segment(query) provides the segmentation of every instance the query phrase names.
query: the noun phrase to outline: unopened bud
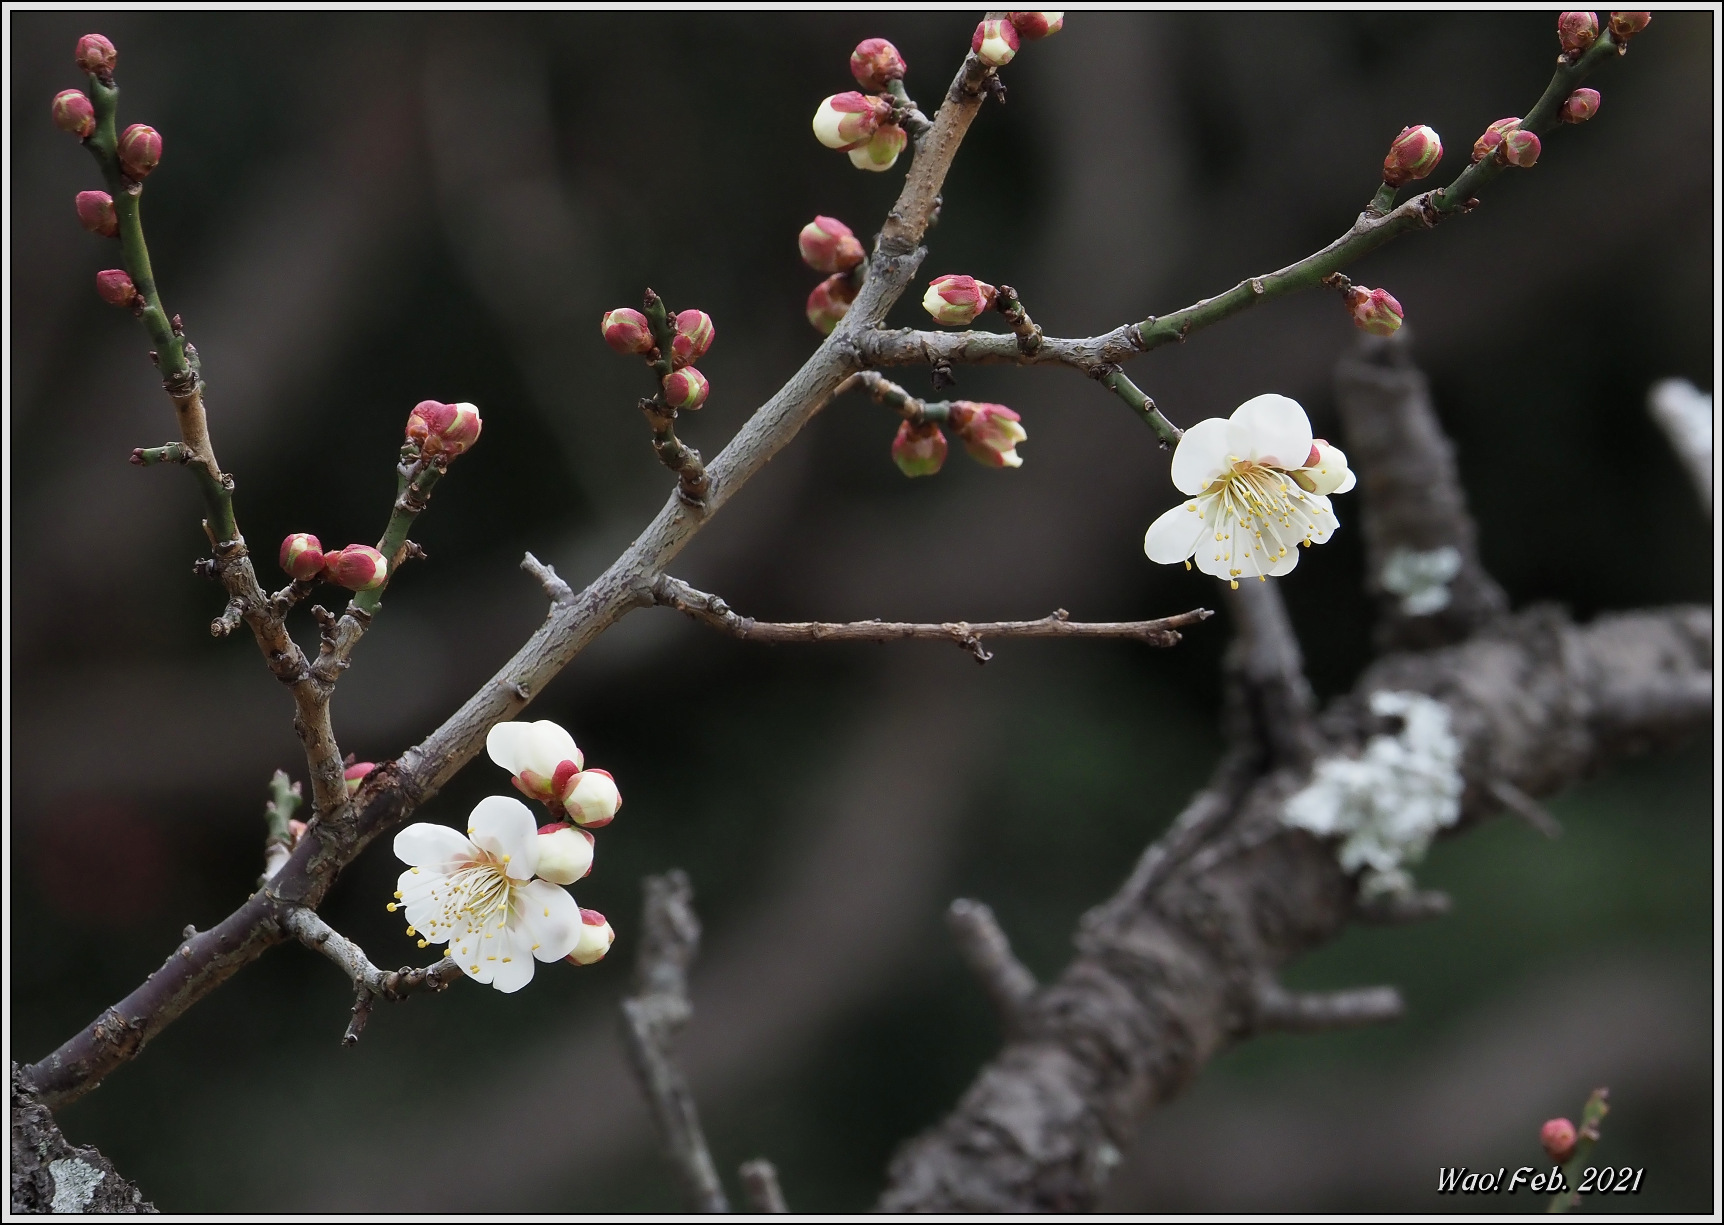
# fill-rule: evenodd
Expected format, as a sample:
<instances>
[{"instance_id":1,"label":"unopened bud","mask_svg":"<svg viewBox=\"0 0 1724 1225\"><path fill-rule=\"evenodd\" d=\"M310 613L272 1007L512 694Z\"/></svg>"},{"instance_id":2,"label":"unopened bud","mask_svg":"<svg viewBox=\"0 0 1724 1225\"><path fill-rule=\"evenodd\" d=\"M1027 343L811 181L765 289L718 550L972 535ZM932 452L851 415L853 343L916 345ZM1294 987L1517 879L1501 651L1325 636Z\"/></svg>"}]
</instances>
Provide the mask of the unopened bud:
<instances>
[{"instance_id":1,"label":"unopened bud","mask_svg":"<svg viewBox=\"0 0 1724 1225\"><path fill-rule=\"evenodd\" d=\"M1426 178L1435 170L1443 155L1440 137L1434 129L1424 125L1406 127L1393 142L1383 164L1383 182L1397 188L1409 183Z\"/></svg>"},{"instance_id":2,"label":"unopened bud","mask_svg":"<svg viewBox=\"0 0 1724 1225\"><path fill-rule=\"evenodd\" d=\"M972 50L987 66L1000 67L1010 62L1020 48L1020 36L1013 23L1005 19L986 19L977 26L972 38Z\"/></svg>"},{"instance_id":3,"label":"unopened bud","mask_svg":"<svg viewBox=\"0 0 1724 1225\"><path fill-rule=\"evenodd\" d=\"M1557 29L1560 47L1564 53L1573 56L1583 52L1597 40L1599 33L1599 22L1594 12L1560 12L1557 21Z\"/></svg>"},{"instance_id":4,"label":"unopened bud","mask_svg":"<svg viewBox=\"0 0 1724 1225\"><path fill-rule=\"evenodd\" d=\"M820 215L801 229L798 238L799 251L804 262L816 271L826 274L845 272L861 263L865 256L864 249L849 227L837 219Z\"/></svg>"},{"instance_id":5,"label":"unopened bud","mask_svg":"<svg viewBox=\"0 0 1724 1225\"><path fill-rule=\"evenodd\" d=\"M279 554L280 568L297 581L308 581L318 576L323 570L326 559L317 536L307 533L292 533L283 540Z\"/></svg>"},{"instance_id":6,"label":"unopened bud","mask_svg":"<svg viewBox=\"0 0 1724 1225\"><path fill-rule=\"evenodd\" d=\"M105 78L110 76L117 64L117 51L113 43L101 34L92 33L80 37L76 45L74 58L76 66L85 73Z\"/></svg>"},{"instance_id":7,"label":"unopened bud","mask_svg":"<svg viewBox=\"0 0 1724 1225\"><path fill-rule=\"evenodd\" d=\"M475 405L465 402L450 404L427 400L419 403L411 410L406 427L406 438L417 444L425 455L443 454L452 458L461 454L475 443L482 430L482 419Z\"/></svg>"},{"instance_id":8,"label":"unopened bud","mask_svg":"<svg viewBox=\"0 0 1724 1225\"><path fill-rule=\"evenodd\" d=\"M674 320L674 334L671 347L673 368L684 367L701 358L710 348L715 337L714 326L710 317L703 311L691 309L680 312Z\"/></svg>"},{"instance_id":9,"label":"unopened bud","mask_svg":"<svg viewBox=\"0 0 1724 1225\"><path fill-rule=\"evenodd\" d=\"M1403 310L1397 300L1385 290L1353 286L1345 294L1347 306L1356 326L1369 334L1381 336L1391 335L1401 327L1403 320Z\"/></svg>"},{"instance_id":10,"label":"unopened bud","mask_svg":"<svg viewBox=\"0 0 1724 1225\"><path fill-rule=\"evenodd\" d=\"M51 116L56 127L80 138L86 138L94 132L96 123L93 105L87 95L76 89L69 89L56 94L51 105Z\"/></svg>"},{"instance_id":11,"label":"unopened bud","mask_svg":"<svg viewBox=\"0 0 1724 1225\"><path fill-rule=\"evenodd\" d=\"M941 469L948 453L948 444L944 433L933 422L916 427L908 421L903 421L892 444L891 453L894 463L908 477L932 476Z\"/></svg>"},{"instance_id":12,"label":"unopened bud","mask_svg":"<svg viewBox=\"0 0 1724 1225\"><path fill-rule=\"evenodd\" d=\"M907 72L906 62L893 44L882 38L868 38L858 44L850 58L850 68L854 77L864 91L877 92L885 90L889 82L903 79Z\"/></svg>"},{"instance_id":13,"label":"unopened bud","mask_svg":"<svg viewBox=\"0 0 1724 1225\"><path fill-rule=\"evenodd\" d=\"M620 793L611 775L603 769L586 769L579 774L563 800L563 806L570 819L580 825L594 828L609 824L620 808L621 800Z\"/></svg>"},{"instance_id":14,"label":"unopened bud","mask_svg":"<svg viewBox=\"0 0 1724 1225\"><path fill-rule=\"evenodd\" d=\"M388 564L385 558L374 548L360 544L351 544L344 549L325 555L324 573L328 580L347 589L357 591L373 590L382 586L387 578Z\"/></svg>"},{"instance_id":15,"label":"unopened bud","mask_svg":"<svg viewBox=\"0 0 1724 1225\"><path fill-rule=\"evenodd\" d=\"M1563 122L1573 124L1586 122L1596 114L1601 101L1601 94L1597 90L1589 88L1581 88L1574 91L1564 102L1560 114Z\"/></svg>"},{"instance_id":16,"label":"unopened bud","mask_svg":"<svg viewBox=\"0 0 1724 1225\"><path fill-rule=\"evenodd\" d=\"M159 164L162 156L162 138L154 129L142 124L132 124L122 133L117 144L117 154L123 170L134 180L141 180L151 173Z\"/></svg>"},{"instance_id":17,"label":"unopened bud","mask_svg":"<svg viewBox=\"0 0 1724 1225\"><path fill-rule=\"evenodd\" d=\"M1521 121L1517 116L1498 120L1491 124L1483 134L1475 141L1471 161L1476 164L1495 152L1501 144L1504 136L1507 132L1516 129Z\"/></svg>"},{"instance_id":18,"label":"unopened bud","mask_svg":"<svg viewBox=\"0 0 1724 1225\"><path fill-rule=\"evenodd\" d=\"M1535 164L1541 152L1541 142L1536 134L1518 128L1504 134L1503 140L1497 155L1511 165L1524 168Z\"/></svg>"},{"instance_id":19,"label":"unopened bud","mask_svg":"<svg viewBox=\"0 0 1724 1225\"><path fill-rule=\"evenodd\" d=\"M350 797L358 791L364 780L370 773L376 769L376 764L371 762L358 762L345 768L343 777L347 793Z\"/></svg>"},{"instance_id":20,"label":"unopened bud","mask_svg":"<svg viewBox=\"0 0 1724 1225\"><path fill-rule=\"evenodd\" d=\"M601 322L602 333L607 344L616 352L626 355L647 353L655 346L650 326L644 314L632 308L617 308L606 313Z\"/></svg>"},{"instance_id":21,"label":"unopened bud","mask_svg":"<svg viewBox=\"0 0 1724 1225\"><path fill-rule=\"evenodd\" d=\"M1315 439L1303 466L1291 473L1295 482L1308 491L1325 496L1352 488L1352 475L1345 452L1322 439Z\"/></svg>"},{"instance_id":22,"label":"unopened bud","mask_svg":"<svg viewBox=\"0 0 1724 1225\"><path fill-rule=\"evenodd\" d=\"M996 295L995 287L967 275L948 274L933 280L922 301L923 306L937 322L950 326L966 326L992 305Z\"/></svg>"},{"instance_id":23,"label":"unopened bud","mask_svg":"<svg viewBox=\"0 0 1724 1225\"><path fill-rule=\"evenodd\" d=\"M1016 446L1027 440L1027 433L1020 424L1019 414L1003 405L962 401L952 403L950 422L968 453L985 466L1000 468L1021 466L1023 458L1016 454Z\"/></svg>"},{"instance_id":24,"label":"unopened bud","mask_svg":"<svg viewBox=\"0 0 1724 1225\"><path fill-rule=\"evenodd\" d=\"M114 201L108 193L100 191L85 191L77 194L74 204L80 224L91 233L106 237L115 237L118 232L118 224Z\"/></svg>"},{"instance_id":25,"label":"unopened bud","mask_svg":"<svg viewBox=\"0 0 1724 1225\"><path fill-rule=\"evenodd\" d=\"M538 859L535 875L556 884L567 885L580 880L590 872L593 863L595 841L591 834L559 821L539 827L537 839Z\"/></svg>"},{"instance_id":26,"label":"unopened bud","mask_svg":"<svg viewBox=\"0 0 1724 1225\"><path fill-rule=\"evenodd\" d=\"M1573 1153L1577 1142L1577 1132L1573 1123L1566 1118L1554 1118L1544 1123L1540 1132L1540 1141L1548 1155L1559 1164L1566 1162Z\"/></svg>"},{"instance_id":27,"label":"unopened bud","mask_svg":"<svg viewBox=\"0 0 1724 1225\"><path fill-rule=\"evenodd\" d=\"M708 380L692 365L674 371L665 377L662 384L663 394L666 402L671 408L690 411L698 410L705 402L709 393Z\"/></svg>"},{"instance_id":28,"label":"unopened bud","mask_svg":"<svg viewBox=\"0 0 1724 1225\"><path fill-rule=\"evenodd\" d=\"M849 151L848 155L853 165L860 169L877 172L882 172L891 168L907 145L908 139L906 132L898 125L886 124L880 127L866 144Z\"/></svg>"},{"instance_id":29,"label":"unopened bud","mask_svg":"<svg viewBox=\"0 0 1724 1225\"><path fill-rule=\"evenodd\" d=\"M836 273L819 284L810 292L806 305L806 316L815 329L825 335L829 335L845 315L857 292L848 273Z\"/></svg>"},{"instance_id":30,"label":"unopened bud","mask_svg":"<svg viewBox=\"0 0 1724 1225\"><path fill-rule=\"evenodd\" d=\"M1034 41L1058 33L1063 27L1063 12L1008 12L1007 17L1023 41Z\"/></svg>"},{"instance_id":31,"label":"unopened bud","mask_svg":"<svg viewBox=\"0 0 1724 1225\"><path fill-rule=\"evenodd\" d=\"M131 279L125 271L117 269L109 269L98 273L96 279L97 292L102 299L112 305L119 307L130 307L137 303L139 296Z\"/></svg>"},{"instance_id":32,"label":"unopened bud","mask_svg":"<svg viewBox=\"0 0 1724 1225\"><path fill-rule=\"evenodd\" d=\"M574 949L564 959L576 965L588 965L604 959L615 939L614 931L601 913L587 908L581 908L582 926L581 936Z\"/></svg>"},{"instance_id":33,"label":"unopened bud","mask_svg":"<svg viewBox=\"0 0 1724 1225\"><path fill-rule=\"evenodd\" d=\"M1645 29L1650 22L1652 16L1651 12L1612 12L1609 16L1609 28L1619 41L1626 41Z\"/></svg>"},{"instance_id":34,"label":"unopened bud","mask_svg":"<svg viewBox=\"0 0 1724 1225\"><path fill-rule=\"evenodd\" d=\"M891 114L891 103L884 98L867 96L854 90L825 98L818 108L812 126L817 139L826 147L838 150L847 150L860 146L869 140L880 125Z\"/></svg>"}]
</instances>

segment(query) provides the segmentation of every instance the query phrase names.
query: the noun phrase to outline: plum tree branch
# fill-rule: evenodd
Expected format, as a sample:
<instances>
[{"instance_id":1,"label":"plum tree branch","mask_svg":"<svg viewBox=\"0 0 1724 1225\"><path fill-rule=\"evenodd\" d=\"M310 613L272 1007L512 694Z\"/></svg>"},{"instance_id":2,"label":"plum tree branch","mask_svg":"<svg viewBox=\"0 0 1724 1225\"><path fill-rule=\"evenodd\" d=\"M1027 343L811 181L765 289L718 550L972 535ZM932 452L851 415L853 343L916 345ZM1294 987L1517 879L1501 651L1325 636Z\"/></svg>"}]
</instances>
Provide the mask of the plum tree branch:
<instances>
[{"instance_id":1,"label":"plum tree branch","mask_svg":"<svg viewBox=\"0 0 1724 1225\"><path fill-rule=\"evenodd\" d=\"M352 1019L343 1037L344 1046L357 1043L375 999L399 1001L413 994L443 991L464 976L454 958L446 957L426 967L382 971L373 964L358 945L337 932L315 912L305 908L294 908L285 914L281 923L285 931L307 947L325 956L346 974L353 984L356 996Z\"/></svg>"}]
</instances>

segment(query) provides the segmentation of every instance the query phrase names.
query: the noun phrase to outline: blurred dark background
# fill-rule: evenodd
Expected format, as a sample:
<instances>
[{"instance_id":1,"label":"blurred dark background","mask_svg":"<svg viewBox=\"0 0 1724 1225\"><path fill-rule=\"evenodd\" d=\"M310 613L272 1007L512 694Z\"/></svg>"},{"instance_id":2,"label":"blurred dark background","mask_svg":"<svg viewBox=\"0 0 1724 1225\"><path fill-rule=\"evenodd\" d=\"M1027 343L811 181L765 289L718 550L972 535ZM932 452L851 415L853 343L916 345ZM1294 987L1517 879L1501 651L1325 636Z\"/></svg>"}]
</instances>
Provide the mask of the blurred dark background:
<instances>
[{"instance_id":1,"label":"blurred dark background","mask_svg":"<svg viewBox=\"0 0 1724 1225\"><path fill-rule=\"evenodd\" d=\"M598 573L668 495L634 402L646 375L603 347L596 320L647 286L715 318L711 401L685 434L710 456L813 347L794 235L818 211L872 234L903 176L860 174L807 130L819 98L851 87L845 57L862 36L893 38L931 110L966 46L974 14L11 13L11 1039L14 1058L37 1059L156 967L189 922L205 928L242 901L259 873L267 777L278 765L303 773L286 698L244 638L209 639L219 595L189 569L204 547L192 481L125 461L173 430L140 330L90 291L114 250L77 227L71 197L100 183L90 159L47 121L79 34L99 28L121 48L122 121L157 125L167 149L144 200L158 280L204 357L214 438L264 574L284 533L309 529L334 547L381 531L405 413L421 397L477 402L487 424L415 533L432 560L405 570L334 703L343 748L385 760L430 730L539 623L544 598L515 564L529 548L578 585ZM1169 652L1129 644L1003 643L986 669L944 645L769 647L738 644L660 610L635 613L578 660L528 712L563 722L627 797L578 896L620 931L611 959L585 972L550 966L518 997L469 987L379 1011L358 1048L339 1046L351 997L335 969L297 946L272 951L61 1118L72 1141L95 1143L167 1211L607 1211L681 1206L614 1041L614 1005L632 966L641 874L685 866L708 928L684 1050L721 1168L770 1155L795 1209L844 1212L870 1204L893 1146L944 1112L999 1040L993 1016L946 941L940 911L958 893L990 901L1028 964L1049 976L1069 957L1069 932L1205 776L1216 753L1221 617ZM1554 843L1507 819L1435 850L1419 879L1455 895L1454 916L1416 929L1355 931L1294 970L1295 985L1401 984L1411 1016L1382 1031L1255 1041L1219 1060L1186 1098L1158 1112L1109 1193L1117 1210L1427 1211L1539 1206L1435 1199L1435 1166L1538 1163L1537 1125L1609 1083L1615 1104L1599 1159L1647 1167L1642 1193L1594 1208L1704 1212L1713 1205L1713 770L1706 744L1619 769L1551 802L1569 832ZM948 182L924 274L963 271L1018 287L1050 333L1083 335L1178 306L1294 260L1340 234L1371 195L1389 139L1419 121L1445 135L1447 182L1486 123L1529 108L1553 67L1553 13L1083 13L1009 66L1010 105L985 107ZM1579 614L1712 596L1710 525L1643 404L1649 383L1673 374L1713 389L1713 15L1660 12L1627 57L1598 73L1598 118L1550 137L1538 167L1501 176L1472 215L1402 239L1349 271L1402 301L1480 521L1485 561L1518 602L1561 600ZM937 479L904 481L887 458L893 420L859 396L834 403L694 542L675 572L757 618L1148 618L1219 600L1209 579L1143 559L1141 532L1176 497L1154 438L1102 389L1068 370L959 370L961 394L1019 408L1030 434L1021 471L986 472L956 453ZM1335 439L1330 371L1355 334L1331 295L1269 304L1130 371L1184 425L1269 389L1296 396ZM1358 531L1344 529L1281 583L1322 694L1344 690L1368 657ZM326 913L385 966L422 957L382 908L399 865L377 845L340 882ZM505 780L476 762L422 816L452 823ZM892 318L920 325L917 289Z\"/></svg>"}]
</instances>

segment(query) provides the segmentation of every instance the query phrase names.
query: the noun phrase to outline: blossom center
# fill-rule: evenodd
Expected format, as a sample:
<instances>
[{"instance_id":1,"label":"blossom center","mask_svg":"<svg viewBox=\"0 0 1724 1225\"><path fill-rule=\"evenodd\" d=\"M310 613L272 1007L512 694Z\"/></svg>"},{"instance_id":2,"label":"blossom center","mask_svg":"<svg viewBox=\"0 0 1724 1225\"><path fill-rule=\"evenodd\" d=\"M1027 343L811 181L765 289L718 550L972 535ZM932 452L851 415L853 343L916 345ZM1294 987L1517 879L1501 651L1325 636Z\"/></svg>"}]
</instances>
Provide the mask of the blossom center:
<instances>
[{"instance_id":1,"label":"blossom center","mask_svg":"<svg viewBox=\"0 0 1724 1225\"><path fill-rule=\"evenodd\" d=\"M482 851L481 857L458 867L447 876L441 888L433 887L431 897L437 908L433 921L438 931L458 935L463 932L483 933L507 923L515 884L507 874L502 860Z\"/></svg>"}]
</instances>

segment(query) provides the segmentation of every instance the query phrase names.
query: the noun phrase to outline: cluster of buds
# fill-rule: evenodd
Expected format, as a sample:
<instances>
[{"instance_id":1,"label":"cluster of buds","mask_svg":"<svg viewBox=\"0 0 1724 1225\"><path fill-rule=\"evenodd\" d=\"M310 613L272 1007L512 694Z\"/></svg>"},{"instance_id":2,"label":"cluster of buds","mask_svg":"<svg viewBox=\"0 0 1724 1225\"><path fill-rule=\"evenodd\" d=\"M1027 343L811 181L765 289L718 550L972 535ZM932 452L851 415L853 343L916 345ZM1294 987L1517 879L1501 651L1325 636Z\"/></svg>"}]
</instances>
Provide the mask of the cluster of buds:
<instances>
[{"instance_id":1,"label":"cluster of buds","mask_svg":"<svg viewBox=\"0 0 1724 1225\"><path fill-rule=\"evenodd\" d=\"M1590 47L1599 38L1600 28L1596 14L1592 12L1560 12L1557 21L1557 33L1563 58L1570 61L1576 59Z\"/></svg>"},{"instance_id":2,"label":"cluster of buds","mask_svg":"<svg viewBox=\"0 0 1724 1225\"><path fill-rule=\"evenodd\" d=\"M1537 134L1520 129L1521 118L1509 117L1493 122L1475 143L1471 159L1474 164L1493 154L1498 162L1524 168L1535 164L1541 152L1541 143Z\"/></svg>"},{"instance_id":3,"label":"cluster of buds","mask_svg":"<svg viewBox=\"0 0 1724 1225\"><path fill-rule=\"evenodd\" d=\"M551 810L559 827L570 823L588 830L610 824L620 807L621 797L614 780L606 770L585 767L584 758L569 733L552 721L497 723L487 735L487 752L493 761L510 772L514 787L529 799L538 801ZM559 845L575 845L566 838Z\"/></svg>"},{"instance_id":4,"label":"cluster of buds","mask_svg":"<svg viewBox=\"0 0 1724 1225\"><path fill-rule=\"evenodd\" d=\"M949 326L967 326L994 304L997 294L995 287L968 275L947 274L932 281L921 302L936 322Z\"/></svg>"},{"instance_id":5,"label":"cluster of buds","mask_svg":"<svg viewBox=\"0 0 1724 1225\"><path fill-rule=\"evenodd\" d=\"M388 562L377 549L361 544L352 544L341 550L325 553L318 538L310 533L292 533L283 539L278 558L281 569L296 581L309 582L320 578L353 591L373 590L382 586L387 578Z\"/></svg>"},{"instance_id":6,"label":"cluster of buds","mask_svg":"<svg viewBox=\"0 0 1724 1225\"><path fill-rule=\"evenodd\" d=\"M984 19L973 32L971 49L984 64L995 68L1002 67L1013 59L1024 41L1035 41L1057 33L1063 26L1063 12L1008 12L1003 19Z\"/></svg>"},{"instance_id":7,"label":"cluster of buds","mask_svg":"<svg viewBox=\"0 0 1724 1225\"><path fill-rule=\"evenodd\" d=\"M1003 405L956 400L949 406L949 422L968 453L979 463L992 468L1021 467L1023 458L1016 453L1016 447L1027 439L1027 433L1021 425L1019 414Z\"/></svg>"},{"instance_id":8,"label":"cluster of buds","mask_svg":"<svg viewBox=\"0 0 1724 1225\"><path fill-rule=\"evenodd\" d=\"M1560 112L1561 122L1575 124L1586 122L1596 114L1601 101L1601 96L1598 90L1583 87L1576 90L1565 100Z\"/></svg>"},{"instance_id":9,"label":"cluster of buds","mask_svg":"<svg viewBox=\"0 0 1724 1225\"><path fill-rule=\"evenodd\" d=\"M661 390L665 403L672 409L694 411L703 405L709 394L709 380L691 364L706 354L715 339L715 327L709 315L697 309L680 311L670 321L668 362L671 369L661 377ZM655 339L650 321L643 312L629 308L616 308L606 313L601 320L601 330L607 345L620 354L641 356L651 363L664 362L665 356Z\"/></svg>"},{"instance_id":10,"label":"cluster of buds","mask_svg":"<svg viewBox=\"0 0 1724 1225\"><path fill-rule=\"evenodd\" d=\"M903 80L908 66L894 45L882 38L868 38L857 45L850 57L851 74L867 93L850 91L825 98L818 107L812 125L814 136L826 147L848 153L852 164L861 169L880 172L891 168L906 146L909 138L898 120Z\"/></svg>"},{"instance_id":11,"label":"cluster of buds","mask_svg":"<svg viewBox=\"0 0 1724 1225\"><path fill-rule=\"evenodd\" d=\"M865 250L847 224L822 214L803 227L798 236L798 247L802 260L816 272L828 274L810 293L806 305L806 315L811 325L823 335L829 335L847 312L860 288Z\"/></svg>"},{"instance_id":12,"label":"cluster of buds","mask_svg":"<svg viewBox=\"0 0 1724 1225\"><path fill-rule=\"evenodd\" d=\"M1405 127L1392 143L1383 163L1383 182L1394 189L1425 178L1435 170L1444 153L1438 132L1426 125Z\"/></svg>"},{"instance_id":13,"label":"cluster of buds","mask_svg":"<svg viewBox=\"0 0 1724 1225\"><path fill-rule=\"evenodd\" d=\"M470 449L480 435L483 423L476 405L465 402L450 404L425 399L411 410L406 427L406 439L425 457L442 456L449 460Z\"/></svg>"}]
</instances>

